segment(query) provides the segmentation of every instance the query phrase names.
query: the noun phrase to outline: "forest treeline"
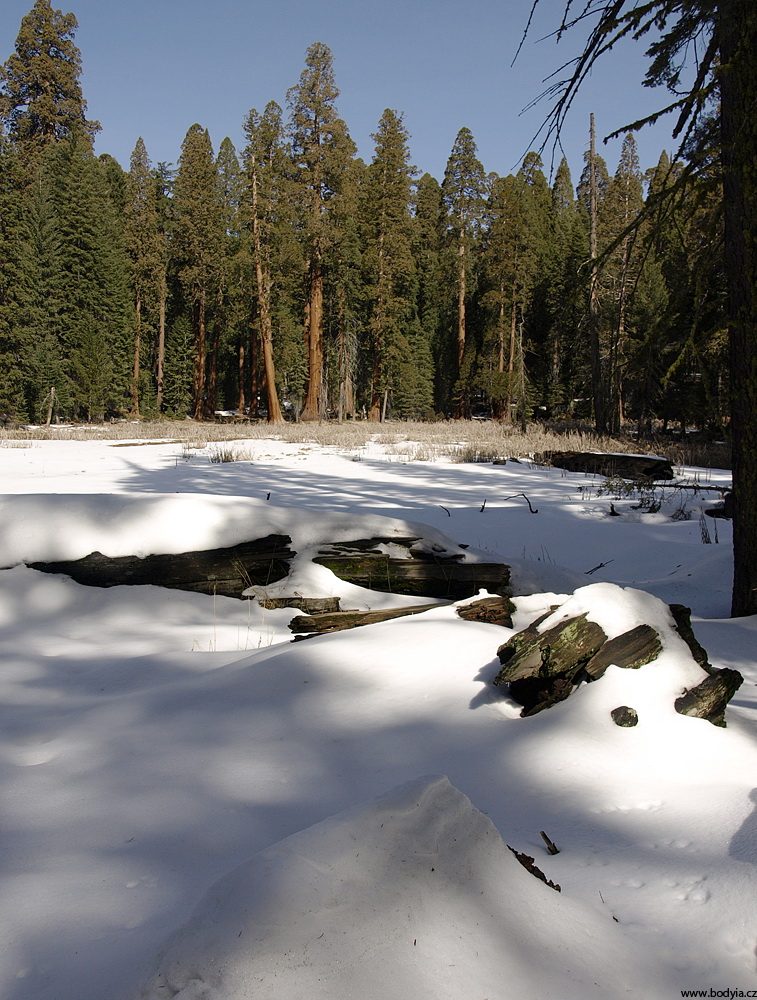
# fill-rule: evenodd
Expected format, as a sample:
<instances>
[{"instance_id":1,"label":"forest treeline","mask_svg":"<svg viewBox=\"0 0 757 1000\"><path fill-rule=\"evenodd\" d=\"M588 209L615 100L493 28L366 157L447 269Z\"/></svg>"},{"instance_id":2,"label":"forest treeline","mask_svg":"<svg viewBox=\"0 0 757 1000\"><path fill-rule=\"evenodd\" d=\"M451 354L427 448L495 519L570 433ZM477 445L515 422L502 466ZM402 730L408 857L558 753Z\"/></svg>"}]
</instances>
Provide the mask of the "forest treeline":
<instances>
[{"instance_id":1,"label":"forest treeline","mask_svg":"<svg viewBox=\"0 0 757 1000\"><path fill-rule=\"evenodd\" d=\"M613 172L590 144L575 187L565 158L548 181L539 153L529 151L516 175L500 176L484 169L471 131L460 129L441 180L414 170L403 115L387 108L376 126L372 161L362 161L338 111L332 56L327 46L316 42L306 53L304 69L281 106L274 101L246 116L242 150L225 138L216 151L203 125L189 127L176 164L154 163L140 138L126 170L108 155L95 156L93 142L99 125L87 119L73 17L36 0L0 73L0 416L5 421L97 420L118 415L212 417L219 409L278 419L486 416L523 422L536 415L592 418L599 430L613 433L631 419L643 434L659 422L719 429L728 418L728 362L718 150L704 146L695 198L661 198L685 169L662 152L658 164L642 172L632 134L626 137Z\"/></svg>"}]
</instances>

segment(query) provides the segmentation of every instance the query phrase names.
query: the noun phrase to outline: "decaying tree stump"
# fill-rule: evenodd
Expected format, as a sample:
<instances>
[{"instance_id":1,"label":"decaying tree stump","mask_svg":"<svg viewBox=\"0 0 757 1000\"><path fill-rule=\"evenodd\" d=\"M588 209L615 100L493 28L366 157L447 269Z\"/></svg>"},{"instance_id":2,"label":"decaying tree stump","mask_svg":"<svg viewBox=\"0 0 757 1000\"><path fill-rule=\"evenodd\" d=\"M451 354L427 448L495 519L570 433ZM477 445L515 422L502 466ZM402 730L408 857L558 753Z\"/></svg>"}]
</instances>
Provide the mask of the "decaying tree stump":
<instances>
[{"instance_id":1,"label":"decaying tree stump","mask_svg":"<svg viewBox=\"0 0 757 1000\"><path fill-rule=\"evenodd\" d=\"M651 456L568 451L548 451L536 456L536 461L542 464L564 469L568 471L589 473L610 477L616 476L634 481L645 480L654 481L675 479L669 460L656 456Z\"/></svg>"}]
</instances>

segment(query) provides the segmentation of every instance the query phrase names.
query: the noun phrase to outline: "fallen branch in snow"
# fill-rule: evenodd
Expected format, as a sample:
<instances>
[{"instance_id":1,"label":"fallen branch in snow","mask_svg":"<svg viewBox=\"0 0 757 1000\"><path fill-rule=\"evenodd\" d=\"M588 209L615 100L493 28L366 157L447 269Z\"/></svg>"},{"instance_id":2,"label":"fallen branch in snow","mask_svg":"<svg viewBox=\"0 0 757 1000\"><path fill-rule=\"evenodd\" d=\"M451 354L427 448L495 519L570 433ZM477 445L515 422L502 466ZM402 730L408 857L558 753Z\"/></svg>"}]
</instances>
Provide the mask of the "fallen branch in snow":
<instances>
[{"instance_id":1,"label":"fallen branch in snow","mask_svg":"<svg viewBox=\"0 0 757 1000\"><path fill-rule=\"evenodd\" d=\"M548 836L544 831L540 831L540 835L544 841L548 850L551 855L555 855L559 853L559 850L554 843Z\"/></svg>"},{"instance_id":2,"label":"fallen branch in snow","mask_svg":"<svg viewBox=\"0 0 757 1000\"><path fill-rule=\"evenodd\" d=\"M555 883L548 879L542 871L535 865L534 858L518 851L511 846L507 845L508 849L512 852L524 868L537 878L556 891L561 893L561 888L559 884Z\"/></svg>"},{"instance_id":3,"label":"fallen branch in snow","mask_svg":"<svg viewBox=\"0 0 757 1000\"><path fill-rule=\"evenodd\" d=\"M528 505L529 509L532 514L538 514L538 510L533 507L529 499L525 493L519 493L503 498L503 502L519 497L523 497L526 501Z\"/></svg>"},{"instance_id":4,"label":"fallen branch in snow","mask_svg":"<svg viewBox=\"0 0 757 1000\"><path fill-rule=\"evenodd\" d=\"M588 571L585 572L585 575L590 575L600 569L605 567L615 560L611 559L606 562L602 562Z\"/></svg>"}]
</instances>

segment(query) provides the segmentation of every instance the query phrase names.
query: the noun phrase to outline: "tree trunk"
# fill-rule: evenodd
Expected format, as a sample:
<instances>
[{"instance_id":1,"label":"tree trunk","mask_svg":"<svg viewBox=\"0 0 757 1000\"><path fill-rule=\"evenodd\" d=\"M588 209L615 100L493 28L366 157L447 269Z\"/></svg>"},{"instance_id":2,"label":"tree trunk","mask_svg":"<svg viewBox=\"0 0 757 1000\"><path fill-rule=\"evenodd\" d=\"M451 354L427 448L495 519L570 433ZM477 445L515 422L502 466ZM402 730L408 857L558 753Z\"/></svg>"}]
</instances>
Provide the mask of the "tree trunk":
<instances>
[{"instance_id":1,"label":"tree trunk","mask_svg":"<svg viewBox=\"0 0 757 1000\"><path fill-rule=\"evenodd\" d=\"M757 281L757 165L757 64L753 56L757 46L757 7L751 2L720 2L719 7L720 60L722 66L720 91L724 178L725 234L725 253L728 296L732 398L731 415L734 504L734 578L732 602L732 616L757 614L757 378L757 312L755 300Z\"/></svg>"},{"instance_id":2,"label":"tree trunk","mask_svg":"<svg viewBox=\"0 0 757 1000\"><path fill-rule=\"evenodd\" d=\"M309 373L305 400L301 420L318 420L323 416L321 404L321 386L323 375L323 281L322 256L319 249L315 249L310 269L310 283L306 335L308 354Z\"/></svg>"},{"instance_id":3,"label":"tree trunk","mask_svg":"<svg viewBox=\"0 0 757 1000\"><path fill-rule=\"evenodd\" d=\"M200 420L205 418L205 375L206 353L206 301L205 288L199 290L195 306L194 372L194 383L193 387L194 403L193 418Z\"/></svg>"},{"instance_id":4,"label":"tree trunk","mask_svg":"<svg viewBox=\"0 0 757 1000\"><path fill-rule=\"evenodd\" d=\"M268 418L268 423L281 423L283 419L276 386L276 378L273 351L273 336L271 312L271 280L269 267L263 262L263 249L260 228L256 163L253 157L252 166L252 202L253 234L259 314L262 339Z\"/></svg>"},{"instance_id":5,"label":"tree trunk","mask_svg":"<svg viewBox=\"0 0 757 1000\"><path fill-rule=\"evenodd\" d=\"M156 404L159 412L162 408L163 403L164 383L165 340L166 324L166 287L164 276L161 281L159 312L158 348L157 367L157 391Z\"/></svg>"},{"instance_id":6,"label":"tree trunk","mask_svg":"<svg viewBox=\"0 0 757 1000\"><path fill-rule=\"evenodd\" d=\"M244 342L240 341L238 348L238 391L237 412L240 416L244 414L246 400L245 399L244 369L245 355Z\"/></svg>"},{"instance_id":7,"label":"tree trunk","mask_svg":"<svg viewBox=\"0 0 757 1000\"><path fill-rule=\"evenodd\" d=\"M133 366L132 398L131 415L138 418L139 416L139 389L140 367L141 335L141 291L137 287L135 306L135 332Z\"/></svg>"},{"instance_id":8,"label":"tree trunk","mask_svg":"<svg viewBox=\"0 0 757 1000\"><path fill-rule=\"evenodd\" d=\"M598 273L597 264L598 248L597 243L598 213L594 116L592 112L590 116L590 155L589 159L590 177L590 252L591 264L589 302L589 341L591 364L591 378L595 417L595 427L598 433L605 433L607 424L601 361L599 328Z\"/></svg>"}]
</instances>

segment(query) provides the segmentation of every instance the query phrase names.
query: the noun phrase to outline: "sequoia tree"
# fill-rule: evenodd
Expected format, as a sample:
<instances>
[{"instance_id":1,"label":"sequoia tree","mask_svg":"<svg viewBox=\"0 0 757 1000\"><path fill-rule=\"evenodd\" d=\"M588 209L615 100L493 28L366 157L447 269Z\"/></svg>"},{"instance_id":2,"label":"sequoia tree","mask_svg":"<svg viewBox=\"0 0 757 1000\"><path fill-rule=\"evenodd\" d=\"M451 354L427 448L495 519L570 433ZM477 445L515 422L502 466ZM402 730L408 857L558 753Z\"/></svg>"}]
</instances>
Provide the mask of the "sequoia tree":
<instances>
[{"instance_id":1,"label":"sequoia tree","mask_svg":"<svg viewBox=\"0 0 757 1000\"><path fill-rule=\"evenodd\" d=\"M76 17L52 8L49 0L36 0L32 9L22 20L14 52L0 68L0 116L12 141L24 148L26 159L35 159L36 154L50 142L73 136L92 138L99 129L99 123L86 120L86 106L79 81L81 69L81 55L73 40L77 26Z\"/></svg>"},{"instance_id":2,"label":"sequoia tree","mask_svg":"<svg viewBox=\"0 0 757 1000\"><path fill-rule=\"evenodd\" d=\"M288 91L287 98L291 115L291 138L302 217L300 227L305 250L306 268L306 284L305 332L308 351L308 379L306 396L301 417L306 420L317 419L325 414L322 390L324 371L324 267L328 250L334 239L329 207L341 185L348 161L355 149L344 122L337 114L336 103L339 91L335 84L331 51L324 43L315 43L307 50L305 67L296 86Z\"/></svg>"}]
</instances>

